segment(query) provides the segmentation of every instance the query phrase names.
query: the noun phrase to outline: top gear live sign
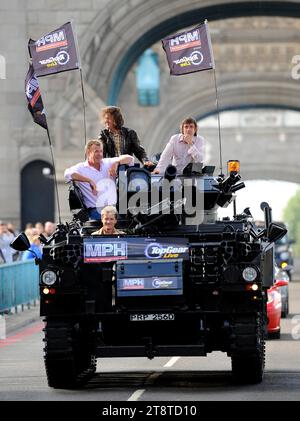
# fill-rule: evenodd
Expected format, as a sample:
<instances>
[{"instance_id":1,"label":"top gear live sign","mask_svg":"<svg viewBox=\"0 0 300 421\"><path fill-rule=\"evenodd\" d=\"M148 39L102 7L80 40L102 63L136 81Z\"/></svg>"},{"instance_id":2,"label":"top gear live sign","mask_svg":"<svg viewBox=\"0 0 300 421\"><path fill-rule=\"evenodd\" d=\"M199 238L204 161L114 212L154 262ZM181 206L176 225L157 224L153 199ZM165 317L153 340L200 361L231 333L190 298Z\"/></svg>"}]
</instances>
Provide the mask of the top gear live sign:
<instances>
[{"instance_id":1,"label":"top gear live sign","mask_svg":"<svg viewBox=\"0 0 300 421\"><path fill-rule=\"evenodd\" d=\"M66 24L48 34L43 36L36 41L30 40L28 45L35 73L37 77L44 76L65 71L80 69L79 56L77 49L77 41L73 31L71 22L67 22Z\"/></svg>"},{"instance_id":2,"label":"top gear live sign","mask_svg":"<svg viewBox=\"0 0 300 421\"><path fill-rule=\"evenodd\" d=\"M166 53L171 75L182 75L205 70L214 69L214 61L210 37L207 24L206 23L189 31L183 32L164 39L162 41L164 49Z\"/></svg>"},{"instance_id":3,"label":"top gear live sign","mask_svg":"<svg viewBox=\"0 0 300 421\"><path fill-rule=\"evenodd\" d=\"M166 237L158 239L152 238L139 238L127 236L122 238L111 237L107 236L94 236L91 238L84 238L83 241L84 246L83 251L84 263L90 263L111 262L120 260L135 259L160 260L180 259L189 260L189 249L187 239L179 237Z\"/></svg>"}]
</instances>

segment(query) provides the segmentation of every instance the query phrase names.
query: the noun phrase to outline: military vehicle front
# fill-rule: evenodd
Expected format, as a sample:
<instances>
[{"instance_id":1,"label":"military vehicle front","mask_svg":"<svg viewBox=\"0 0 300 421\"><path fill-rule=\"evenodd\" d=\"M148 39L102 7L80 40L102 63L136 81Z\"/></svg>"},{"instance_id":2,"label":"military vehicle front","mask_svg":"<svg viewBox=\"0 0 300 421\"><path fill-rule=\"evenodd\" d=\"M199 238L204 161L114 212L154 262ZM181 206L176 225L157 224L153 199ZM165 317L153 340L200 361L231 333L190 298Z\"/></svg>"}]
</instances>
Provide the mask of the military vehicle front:
<instances>
[{"instance_id":1,"label":"military vehicle front","mask_svg":"<svg viewBox=\"0 0 300 421\"><path fill-rule=\"evenodd\" d=\"M98 227L97 221L87 221L83 209L73 209L74 218L70 224L59 225L55 234L44 245L40 269L41 314L45 319L45 363L49 385L56 388L68 388L84 384L95 372L97 358L177 356L204 356L214 351L224 351L231 358L233 375L236 380L244 382L262 382L265 361L266 291L273 283L273 242L286 232L271 221L268 204L262 205L265 215L265 227L259 230L254 225L249 211L221 221L217 220L217 208L226 206L234 200L235 192L244 186L237 171L227 176L213 177L213 168L189 167L184 176L177 176L174 167L169 166L164 175L152 175L142 167L121 168L119 174L119 225L127 234L115 236L90 236Z\"/></svg>"}]
</instances>

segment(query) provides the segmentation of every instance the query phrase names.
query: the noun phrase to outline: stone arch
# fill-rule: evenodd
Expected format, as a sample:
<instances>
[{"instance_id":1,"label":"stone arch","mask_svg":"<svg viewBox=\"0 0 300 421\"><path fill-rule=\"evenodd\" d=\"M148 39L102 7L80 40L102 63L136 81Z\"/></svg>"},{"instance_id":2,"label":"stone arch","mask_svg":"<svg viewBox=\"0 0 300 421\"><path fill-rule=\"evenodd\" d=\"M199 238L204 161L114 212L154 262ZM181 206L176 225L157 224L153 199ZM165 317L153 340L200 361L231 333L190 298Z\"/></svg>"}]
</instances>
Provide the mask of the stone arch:
<instances>
[{"instance_id":1,"label":"stone arch","mask_svg":"<svg viewBox=\"0 0 300 421\"><path fill-rule=\"evenodd\" d=\"M54 221L55 210L54 187L53 179L42 175L42 170L44 165L48 165L52 171L53 169L52 164L42 159L31 159L27 164L22 167L21 174L21 224L23 229L28 221L34 223L38 221L44 222L48 220Z\"/></svg>"},{"instance_id":2,"label":"stone arch","mask_svg":"<svg viewBox=\"0 0 300 421\"><path fill-rule=\"evenodd\" d=\"M27 154L23 156L20 162L20 171L21 173L23 169L32 162L37 161L42 161L46 163L50 166L52 166L53 165L50 159L48 151L48 150L44 152L28 152Z\"/></svg>"},{"instance_id":3,"label":"stone arch","mask_svg":"<svg viewBox=\"0 0 300 421\"><path fill-rule=\"evenodd\" d=\"M263 106L300 111L299 99L300 91L300 86L290 82L283 83L278 80L269 81L267 80L259 81L246 81L237 85L233 81L223 82L219 91L219 112L231 109L251 108L256 106L263 107ZM181 120L186 116L192 116L198 120L212 114L217 112L215 105L215 91L213 87L209 87L204 91L198 92L173 106L171 110L168 111L162 120L157 114L153 119L146 133L144 143L150 146L152 152L154 152L153 145L155 139L155 146L160 150L165 144L167 140L174 132L174 128L178 127ZM278 96L278 88L280 91L280 96Z\"/></svg>"},{"instance_id":4,"label":"stone arch","mask_svg":"<svg viewBox=\"0 0 300 421\"><path fill-rule=\"evenodd\" d=\"M91 131L94 136L97 132L96 127L99 123L95 119L100 108L104 103L116 103L121 86L128 71L142 51L164 36L184 27L201 22L205 18L212 20L250 16L278 16L300 18L300 1L237 1L229 3L228 0L192 0L187 4L181 0L173 0L171 9L164 0L154 0L150 2L136 0L133 7L131 2L127 1L120 7L118 0L112 0L94 19L89 26L89 31L84 34L80 41L80 45L87 90L91 91L95 106L91 111ZM249 79L241 81L239 92L234 87L234 82L228 79L220 81L220 103L221 109L238 108L257 104L268 105L276 105L293 109L298 109L297 99L299 88L291 81L284 80L270 81L266 76L259 81ZM184 114L194 114L194 108L198 107L197 116L204 116L213 112L214 94L213 89L207 89L176 106L161 122L161 110L145 124L145 132L143 138L143 143L153 150L153 144L162 145L171 134ZM57 138L63 139L62 148L69 146L64 144L66 136L61 136L65 119L72 121L70 114L75 108L75 103L79 101L79 97L74 101L74 75L69 75L68 94L60 101L62 105L59 117L54 123L58 125ZM281 96L279 102L276 93L281 90ZM80 121L74 128L74 133L79 128ZM198 108L201 97L201 109ZM71 143L68 152L73 148ZM240 89L243 89L242 99ZM146 112L145 119L149 118Z\"/></svg>"},{"instance_id":5,"label":"stone arch","mask_svg":"<svg viewBox=\"0 0 300 421\"><path fill-rule=\"evenodd\" d=\"M247 140L241 144L235 143L234 139L228 139L226 131L221 128L221 133L223 148L223 169L227 159L241 159L244 179L266 179L283 180L293 182L300 182L300 169L298 163L299 148L296 132L287 135L288 143L282 143L278 142L279 133L274 130L274 138L268 139L272 140L273 150L272 154L267 154L268 147L262 147L258 139L254 139L251 151ZM300 88L291 83L286 82L280 86L278 80L269 81L263 80L250 83L246 81L237 87L233 81L224 82L219 93L219 111L234 110L254 108L265 108L300 111L300 107L297 101L300 93ZM144 142L148 147L150 154L162 151L171 135L178 131L180 122L184 117L191 116L197 120L216 113L214 102L215 91L211 88L196 94L179 103L166 113L162 120L156 115L149 126ZM219 168L219 152L218 129L211 129L204 136L211 150L210 160L206 162ZM280 90L280 102L278 98L278 85ZM200 135L201 133L201 121L200 123ZM284 165L287 160L288 166Z\"/></svg>"},{"instance_id":6,"label":"stone arch","mask_svg":"<svg viewBox=\"0 0 300 421\"><path fill-rule=\"evenodd\" d=\"M261 1L255 0L228 2L228 0L192 0L187 4L181 0L172 1L172 9L162 0L155 0L148 2L141 0L135 1L134 8L128 0L121 8L118 0L112 0L107 7L103 8L95 17L89 26L89 30L83 34L80 43L84 74L86 81L86 89L93 93L93 98L98 97L98 111L103 104L116 104L121 87L128 72L135 61L144 50L163 37L183 27L199 23L204 19L213 20L251 16L267 16L300 17L300 1ZM57 108L60 109L60 119L64 120L72 108L70 104L74 95L74 87L76 83L74 74L69 74L68 92L64 98L60 100ZM94 107L92 118L96 116Z\"/></svg>"}]
</instances>

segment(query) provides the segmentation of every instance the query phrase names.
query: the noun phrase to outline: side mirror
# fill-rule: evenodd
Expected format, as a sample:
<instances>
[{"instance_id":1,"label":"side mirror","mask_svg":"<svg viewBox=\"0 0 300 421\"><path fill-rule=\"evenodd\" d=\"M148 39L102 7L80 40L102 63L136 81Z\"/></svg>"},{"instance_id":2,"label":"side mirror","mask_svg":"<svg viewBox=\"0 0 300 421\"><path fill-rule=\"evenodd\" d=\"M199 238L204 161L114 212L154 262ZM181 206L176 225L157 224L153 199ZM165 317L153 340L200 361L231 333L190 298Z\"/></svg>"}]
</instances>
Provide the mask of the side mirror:
<instances>
[{"instance_id":1,"label":"side mirror","mask_svg":"<svg viewBox=\"0 0 300 421\"><path fill-rule=\"evenodd\" d=\"M30 247L30 243L25 233L23 232L22 232L14 239L10 245L10 247L17 251L25 251L29 249Z\"/></svg>"},{"instance_id":2,"label":"side mirror","mask_svg":"<svg viewBox=\"0 0 300 421\"><path fill-rule=\"evenodd\" d=\"M274 285L276 287L281 287L286 286L290 283L288 281L284 280L277 280Z\"/></svg>"},{"instance_id":3,"label":"side mirror","mask_svg":"<svg viewBox=\"0 0 300 421\"><path fill-rule=\"evenodd\" d=\"M287 233L287 229L275 223L270 223L270 224L267 230L267 237L269 242L274 242L279 240Z\"/></svg>"}]
</instances>

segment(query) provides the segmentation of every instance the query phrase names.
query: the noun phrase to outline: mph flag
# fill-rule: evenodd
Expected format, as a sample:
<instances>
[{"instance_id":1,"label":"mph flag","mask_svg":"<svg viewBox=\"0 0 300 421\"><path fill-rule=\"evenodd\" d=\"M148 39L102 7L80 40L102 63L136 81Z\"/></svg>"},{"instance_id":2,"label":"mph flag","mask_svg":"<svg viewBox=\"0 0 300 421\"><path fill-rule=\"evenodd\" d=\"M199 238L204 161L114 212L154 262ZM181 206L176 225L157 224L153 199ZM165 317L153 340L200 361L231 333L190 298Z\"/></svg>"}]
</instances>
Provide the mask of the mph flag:
<instances>
[{"instance_id":1,"label":"mph flag","mask_svg":"<svg viewBox=\"0 0 300 421\"><path fill-rule=\"evenodd\" d=\"M46 117L42 100L38 81L37 79L32 65L30 65L26 78L25 83L25 89L26 97L28 101L28 108L32 116L34 121L45 129L47 130L47 124Z\"/></svg>"},{"instance_id":2,"label":"mph flag","mask_svg":"<svg viewBox=\"0 0 300 421\"><path fill-rule=\"evenodd\" d=\"M215 67L208 25L205 23L191 30L173 35L173 36L166 38L162 40L163 47L166 53L171 75L181 75L206 70L212 69Z\"/></svg>"},{"instance_id":3,"label":"mph flag","mask_svg":"<svg viewBox=\"0 0 300 421\"><path fill-rule=\"evenodd\" d=\"M80 68L79 58L77 52L77 41L74 34L71 22L68 22L59 28L42 37L38 41L29 40L28 47L35 73L37 77L44 76L61 72L78 69Z\"/></svg>"}]
</instances>

